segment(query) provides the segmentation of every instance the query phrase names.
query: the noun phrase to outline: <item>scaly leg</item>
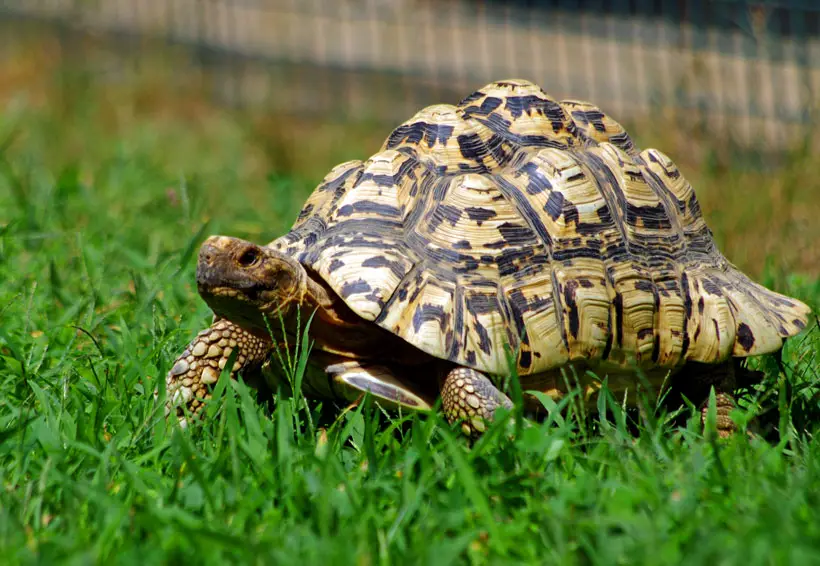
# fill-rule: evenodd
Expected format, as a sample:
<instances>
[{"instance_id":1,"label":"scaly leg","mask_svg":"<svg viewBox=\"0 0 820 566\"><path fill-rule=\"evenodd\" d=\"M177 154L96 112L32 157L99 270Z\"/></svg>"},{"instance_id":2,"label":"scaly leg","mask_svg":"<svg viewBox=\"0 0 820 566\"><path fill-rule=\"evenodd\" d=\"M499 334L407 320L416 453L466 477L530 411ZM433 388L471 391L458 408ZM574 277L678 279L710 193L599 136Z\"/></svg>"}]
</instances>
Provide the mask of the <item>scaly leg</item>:
<instances>
[{"instance_id":1,"label":"scaly leg","mask_svg":"<svg viewBox=\"0 0 820 566\"><path fill-rule=\"evenodd\" d=\"M461 367L451 370L444 380L441 389L442 404L446 417L451 424L461 419L463 432L469 436L478 436L486 430L486 421L491 421L496 410L500 407L511 409L513 405L511 401L505 394L498 390L486 376L473 369Z\"/></svg>"},{"instance_id":2,"label":"scaly leg","mask_svg":"<svg viewBox=\"0 0 820 566\"><path fill-rule=\"evenodd\" d=\"M716 401L716 427L719 437L724 438L728 438L737 432L737 427L730 415L736 405L733 395L735 388L735 381L732 364L727 364L725 374L721 375L720 379L713 383ZM708 413L708 394L701 406L701 416L703 425L706 426Z\"/></svg>"},{"instance_id":3,"label":"scaly leg","mask_svg":"<svg viewBox=\"0 0 820 566\"><path fill-rule=\"evenodd\" d=\"M200 332L177 359L166 377L166 417L175 409L181 426L187 425L181 405L185 405L190 413L195 415L200 412L203 406L203 401L211 397L208 386L216 382L234 349L239 349L231 372L231 378L236 377L237 373L257 370L269 357L272 349L272 342L251 333L225 319L215 319L212 326Z\"/></svg>"},{"instance_id":4,"label":"scaly leg","mask_svg":"<svg viewBox=\"0 0 820 566\"><path fill-rule=\"evenodd\" d=\"M730 415L736 405L733 397L736 387L736 360L730 360L720 364L712 364L689 362L675 378L675 384L673 388L675 395L670 397L670 401L677 399L677 395L681 393L697 405L700 412L702 425L706 427L708 415L708 404L711 387L714 387L716 400L716 427L718 435L722 438L729 437L738 430Z\"/></svg>"}]
</instances>

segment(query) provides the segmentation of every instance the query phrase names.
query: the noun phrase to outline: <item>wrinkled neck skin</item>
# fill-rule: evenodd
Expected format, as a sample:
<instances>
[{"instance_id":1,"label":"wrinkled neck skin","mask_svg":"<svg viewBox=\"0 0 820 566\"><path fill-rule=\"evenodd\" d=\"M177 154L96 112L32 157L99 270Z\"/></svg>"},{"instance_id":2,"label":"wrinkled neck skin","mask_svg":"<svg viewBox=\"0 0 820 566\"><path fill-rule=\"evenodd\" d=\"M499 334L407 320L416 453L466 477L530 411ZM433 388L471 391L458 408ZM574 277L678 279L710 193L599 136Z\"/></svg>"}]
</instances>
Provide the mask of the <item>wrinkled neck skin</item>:
<instances>
[{"instance_id":1,"label":"wrinkled neck skin","mask_svg":"<svg viewBox=\"0 0 820 566\"><path fill-rule=\"evenodd\" d=\"M430 360L424 354L394 335L357 315L313 273L307 273L305 292L301 301L284 316L288 346L294 349L297 335L301 338L304 327L310 319L309 337L313 342L313 348L355 359L374 359L411 364ZM281 336L282 325L277 315L273 318L269 317L269 323L278 340Z\"/></svg>"}]
</instances>

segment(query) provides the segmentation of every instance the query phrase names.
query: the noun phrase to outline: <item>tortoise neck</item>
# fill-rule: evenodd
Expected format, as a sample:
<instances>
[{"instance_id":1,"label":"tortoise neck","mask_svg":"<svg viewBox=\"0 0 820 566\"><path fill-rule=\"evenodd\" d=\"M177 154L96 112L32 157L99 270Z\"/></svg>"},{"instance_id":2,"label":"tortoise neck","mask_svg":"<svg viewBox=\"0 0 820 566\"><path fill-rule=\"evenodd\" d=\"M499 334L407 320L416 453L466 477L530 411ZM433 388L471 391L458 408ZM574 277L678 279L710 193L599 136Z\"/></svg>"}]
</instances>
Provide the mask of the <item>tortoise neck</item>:
<instances>
[{"instance_id":1,"label":"tortoise neck","mask_svg":"<svg viewBox=\"0 0 820 566\"><path fill-rule=\"evenodd\" d=\"M417 360L419 352L407 343L370 321L364 319L352 311L338 295L331 290L317 274L307 270L307 287L297 315L294 311L290 326L291 332L298 332L295 316L299 316L302 326L312 316L309 334L318 349L357 359L383 358L388 351L387 359L397 360Z\"/></svg>"},{"instance_id":2,"label":"tortoise neck","mask_svg":"<svg viewBox=\"0 0 820 566\"><path fill-rule=\"evenodd\" d=\"M331 292L327 286L312 273L307 273L305 291L300 304L303 309L314 310L316 309L334 311L334 307L337 302L341 302L337 296Z\"/></svg>"},{"instance_id":3,"label":"tortoise neck","mask_svg":"<svg viewBox=\"0 0 820 566\"><path fill-rule=\"evenodd\" d=\"M322 349L339 350L347 350L352 336L360 333L373 334L367 330L368 323L352 311L339 296L334 293L315 273L307 272L305 292L300 302L298 314L303 323L312 316L310 335Z\"/></svg>"}]
</instances>

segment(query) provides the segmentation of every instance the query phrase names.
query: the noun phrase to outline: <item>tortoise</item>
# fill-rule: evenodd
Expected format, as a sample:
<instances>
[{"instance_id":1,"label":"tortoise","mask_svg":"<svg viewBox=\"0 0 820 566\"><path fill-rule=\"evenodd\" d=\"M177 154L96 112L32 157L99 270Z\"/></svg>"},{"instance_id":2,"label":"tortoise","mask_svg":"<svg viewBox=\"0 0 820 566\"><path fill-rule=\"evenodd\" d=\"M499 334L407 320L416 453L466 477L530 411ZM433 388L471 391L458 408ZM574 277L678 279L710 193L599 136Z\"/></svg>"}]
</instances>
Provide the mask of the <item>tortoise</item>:
<instances>
[{"instance_id":1,"label":"tortoise","mask_svg":"<svg viewBox=\"0 0 820 566\"><path fill-rule=\"evenodd\" d=\"M200 247L196 276L198 291L215 315L212 325L195 336L167 374L168 412L174 411L184 426L186 415L198 413L232 352L237 351L230 375L259 373L283 338L298 332L297 323L313 316L308 333L314 345L303 387L306 396L354 401L366 393L388 406L430 411L439 396L447 420L459 423L467 435L479 435L498 408L512 406L500 383L515 372L524 391L540 391L557 400L568 392L567 370L571 370L587 401L594 401L605 375L610 390L634 404L640 374L651 384L699 382L703 419L710 388L716 392L718 433L732 434L736 359L775 351L805 327L811 310L804 303L763 288L734 267L717 249L692 188L671 159L656 149L639 150L621 125L589 102L555 100L527 80L502 80L483 87L455 105L427 106L392 132L377 153L365 161L350 161L334 167L309 197L290 231L265 246L226 236L211 236ZM281 382L282 373L268 369L267 379Z\"/></svg>"}]
</instances>

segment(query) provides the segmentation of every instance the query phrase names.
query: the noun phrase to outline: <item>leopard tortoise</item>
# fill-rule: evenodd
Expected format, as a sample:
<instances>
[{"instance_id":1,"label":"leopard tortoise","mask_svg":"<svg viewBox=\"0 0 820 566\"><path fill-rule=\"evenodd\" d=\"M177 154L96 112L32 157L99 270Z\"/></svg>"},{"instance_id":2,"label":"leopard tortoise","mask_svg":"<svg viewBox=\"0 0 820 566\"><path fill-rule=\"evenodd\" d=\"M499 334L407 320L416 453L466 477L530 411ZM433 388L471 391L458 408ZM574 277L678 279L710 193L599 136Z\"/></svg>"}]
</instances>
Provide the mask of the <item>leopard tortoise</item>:
<instances>
[{"instance_id":1,"label":"leopard tortoise","mask_svg":"<svg viewBox=\"0 0 820 566\"><path fill-rule=\"evenodd\" d=\"M200 248L197 271L198 291L215 314L214 322L188 345L167 375L168 410L186 424L185 413L196 414L235 349L232 375L259 373L284 335L297 333L296 322L314 316L308 332L314 345L303 387L306 396L355 400L365 392L389 406L429 410L439 395L448 421L460 421L466 434L480 434L498 406L511 407L510 399L497 387L515 364L523 391L537 390L557 399L566 393L568 368L590 402L601 382L589 375L607 376L609 389L633 402L640 375L654 385L688 379L705 383L716 392L718 433L731 434L735 359L774 351L805 327L810 311L806 305L756 284L730 264L716 248L692 188L669 157L653 148L640 152L622 127L596 107L580 101L554 101L540 87L522 79L490 83L456 105L428 106L392 132L376 155L336 166L310 196L289 232L265 246L226 236L211 236Z\"/></svg>"}]
</instances>

